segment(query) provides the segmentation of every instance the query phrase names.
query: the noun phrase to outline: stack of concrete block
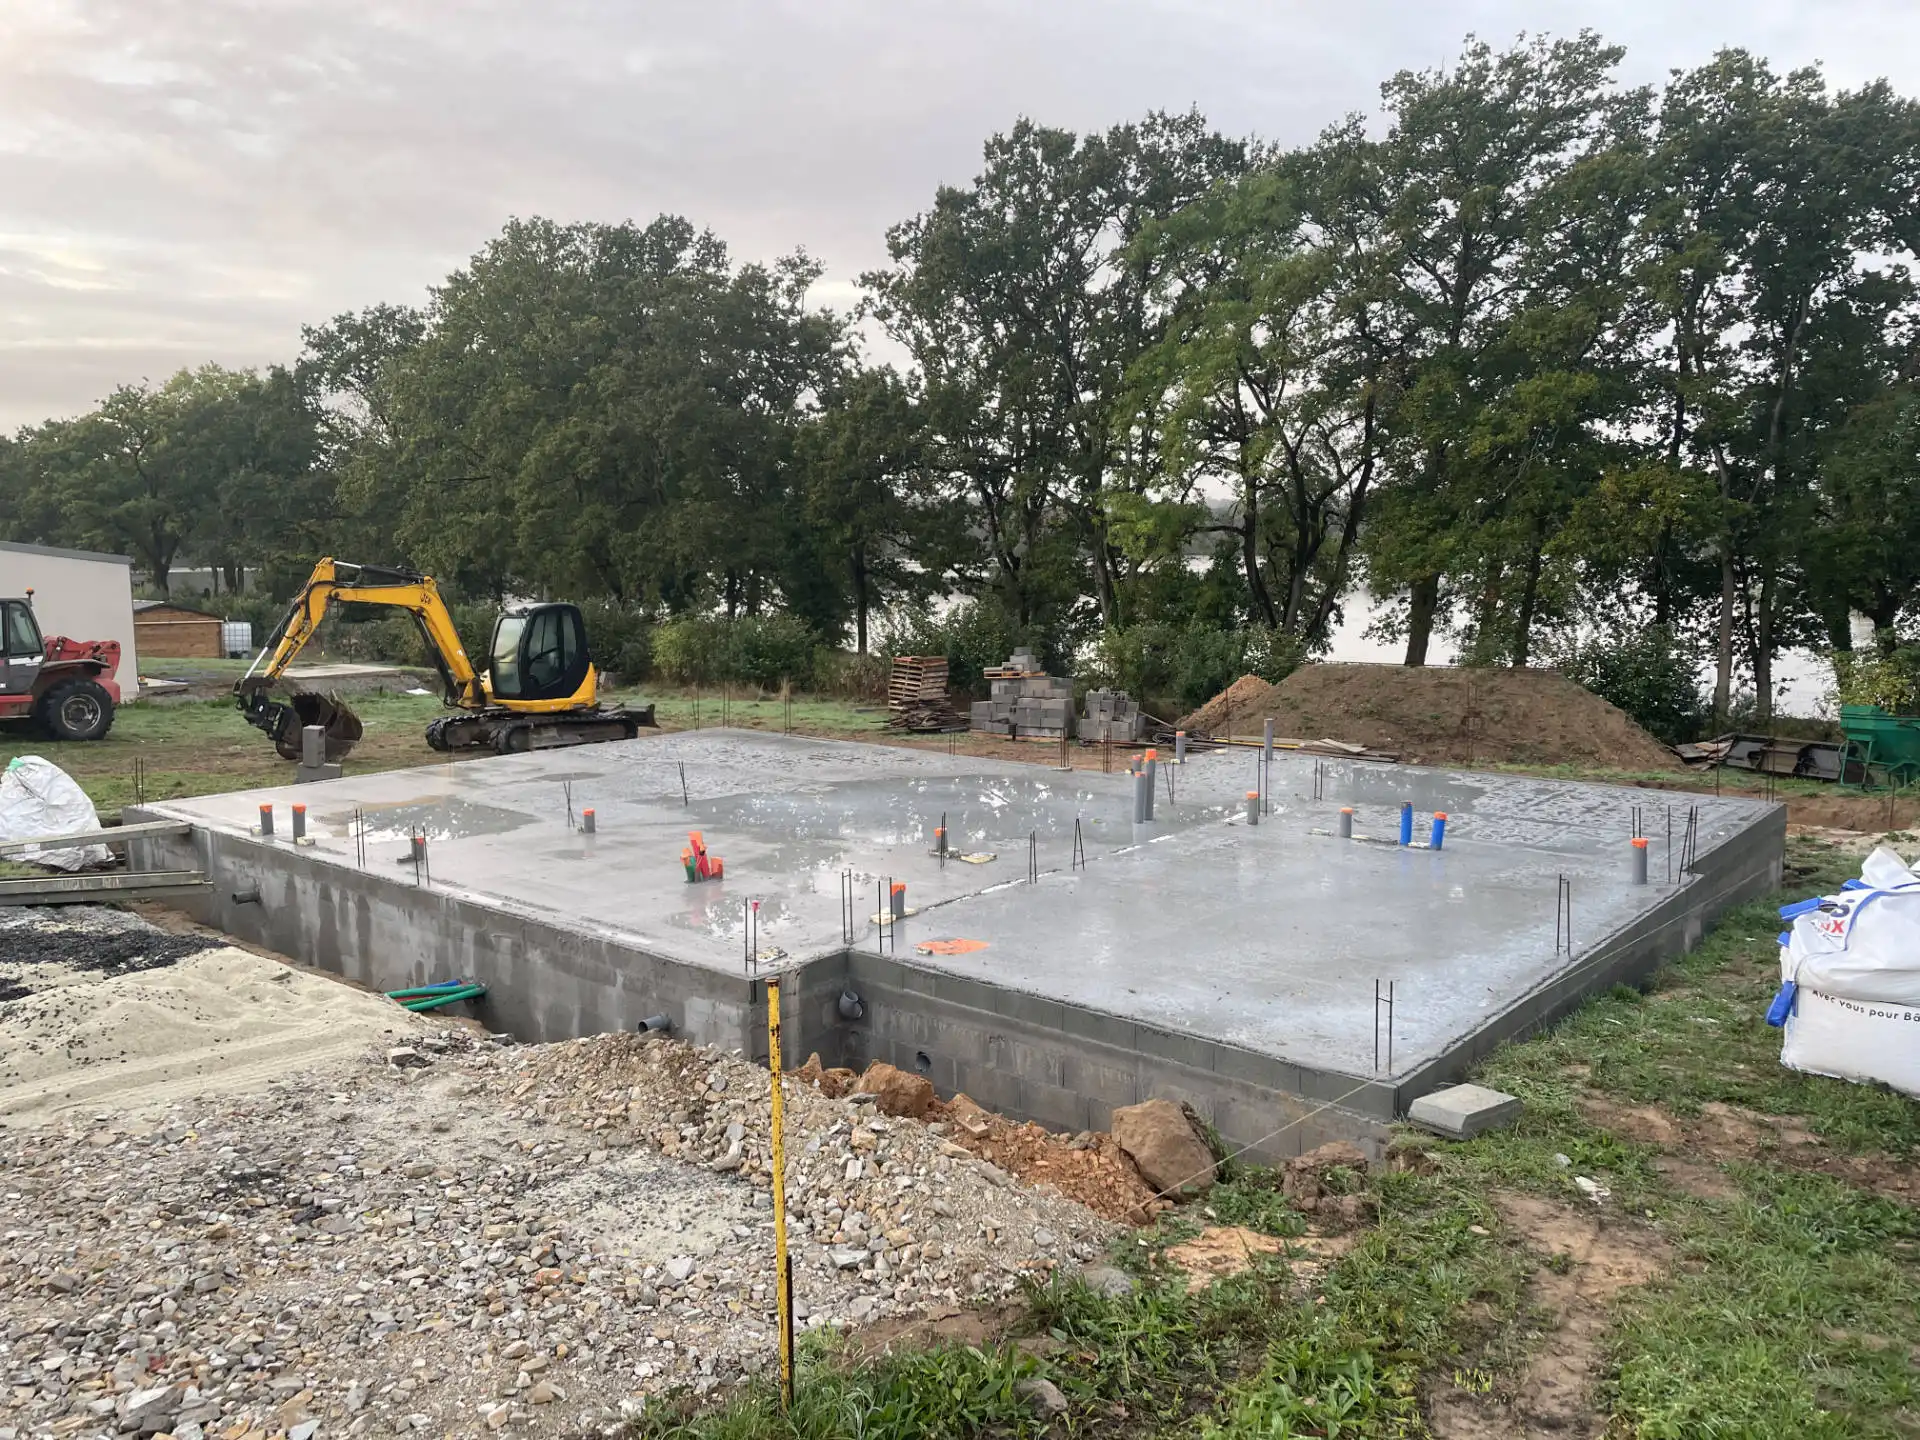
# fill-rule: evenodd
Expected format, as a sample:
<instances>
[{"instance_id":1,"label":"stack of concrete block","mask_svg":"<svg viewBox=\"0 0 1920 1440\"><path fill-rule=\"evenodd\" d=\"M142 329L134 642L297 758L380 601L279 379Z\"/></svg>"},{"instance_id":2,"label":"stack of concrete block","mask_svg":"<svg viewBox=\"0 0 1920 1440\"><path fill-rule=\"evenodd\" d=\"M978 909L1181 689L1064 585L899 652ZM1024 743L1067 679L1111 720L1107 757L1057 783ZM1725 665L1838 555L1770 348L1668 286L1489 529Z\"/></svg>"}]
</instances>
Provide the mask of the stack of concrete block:
<instances>
[{"instance_id":1,"label":"stack of concrete block","mask_svg":"<svg viewBox=\"0 0 1920 1440\"><path fill-rule=\"evenodd\" d=\"M1145 718L1126 692L1100 689L1088 692L1086 699L1086 713L1077 726L1080 739L1094 743L1111 742L1129 744L1142 740L1145 732Z\"/></svg>"},{"instance_id":2,"label":"stack of concrete block","mask_svg":"<svg viewBox=\"0 0 1920 1440\"><path fill-rule=\"evenodd\" d=\"M1037 659L1030 651L1018 650L1003 667L984 671L990 682L991 698L971 705L970 728L977 732L1038 739L1060 739L1073 735L1072 681L1042 673Z\"/></svg>"}]
</instances>

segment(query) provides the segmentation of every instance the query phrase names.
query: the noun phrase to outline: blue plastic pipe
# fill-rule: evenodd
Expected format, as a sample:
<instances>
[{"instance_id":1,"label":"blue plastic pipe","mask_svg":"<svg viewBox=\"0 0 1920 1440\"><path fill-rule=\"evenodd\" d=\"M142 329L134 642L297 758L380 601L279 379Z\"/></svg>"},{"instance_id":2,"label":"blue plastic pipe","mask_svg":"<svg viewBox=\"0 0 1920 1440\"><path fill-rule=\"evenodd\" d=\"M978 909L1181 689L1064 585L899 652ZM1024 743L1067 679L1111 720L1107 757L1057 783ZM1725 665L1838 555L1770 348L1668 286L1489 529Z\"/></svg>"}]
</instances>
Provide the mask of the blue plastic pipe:
<instances>
[{"instance_id":1,"label":"blue plastic pipe","mask_svg":"<svg viewBox=\"0 0 1920 1440\"><path fill-rule=\"evenodd\" d=\"M1412 841L1413 823L1413 808L1410 802L1402 804L1399 845L1404 846L1410 846Z\"/></svg>"},{"instance_id":2,"label":"blue plastic pipe","mask_svg":"<svg viewBox=\"0 0 1920 1440\"><path fill-rule=\"evenodd\" d=\"M1447 815L1443 812L1436 812L1433 818L1430 841L1430 848L1434 851L1440 851L1443 847L1447 822Z\"/></svg>"}]
</instances>

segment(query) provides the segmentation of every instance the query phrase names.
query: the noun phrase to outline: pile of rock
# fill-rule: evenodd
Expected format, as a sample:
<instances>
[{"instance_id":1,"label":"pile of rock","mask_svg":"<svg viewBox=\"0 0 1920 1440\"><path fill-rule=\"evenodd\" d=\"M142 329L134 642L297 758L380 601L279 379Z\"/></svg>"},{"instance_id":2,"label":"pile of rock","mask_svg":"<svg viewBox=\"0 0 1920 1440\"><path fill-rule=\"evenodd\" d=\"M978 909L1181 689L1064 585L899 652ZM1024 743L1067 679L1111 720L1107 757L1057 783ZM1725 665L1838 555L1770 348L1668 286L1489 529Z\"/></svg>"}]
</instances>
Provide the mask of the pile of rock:
<instances>
[{"instance_id":1,"label":"pile of rock","mask_svg":"<svg viewBox=\"0 0 1920 1440\"><path fill-rule=\"evenodd\" d=\"M243 1098L200 1103L151 1130L112 1120L0 1134L0 1226L9 1259L0 1269L0 1438L165 1434L184 1439L355 1434L534 1432L609 1427L666 1388L713 1394L772 1363L775 1337L767 1072L735 1055L624 1034L548 1046L511 1047L450 1027L385 1053ZM841 1325L1004 1295L1024 1273L1096 1260L1116 1229L1080 1206L1021 1184L915 1121L883 1113L878 1096L832 1098L788 1079L787 1136L797 1310L806 1326Z\"/></svg>"}]
</instances>

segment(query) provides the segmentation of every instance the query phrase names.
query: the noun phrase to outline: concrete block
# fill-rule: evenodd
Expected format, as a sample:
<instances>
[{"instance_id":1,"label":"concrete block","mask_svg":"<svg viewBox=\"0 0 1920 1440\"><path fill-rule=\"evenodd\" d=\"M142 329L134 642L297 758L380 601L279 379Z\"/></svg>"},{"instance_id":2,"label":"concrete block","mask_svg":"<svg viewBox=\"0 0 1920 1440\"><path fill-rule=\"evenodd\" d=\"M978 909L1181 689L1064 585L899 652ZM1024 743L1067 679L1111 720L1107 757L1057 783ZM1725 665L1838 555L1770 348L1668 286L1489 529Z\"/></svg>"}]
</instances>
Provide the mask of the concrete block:
<instances>
[{"instance_id":1,"label":"concrete block","mask_svg":"<svg viewBox=\"0 0 1920 1440\"><path fill-rule=\"evenodd\" d=\"M1518 1117L1522 1102L1516 1097L1477 1085L1465 1084L1432 1092L1414 1101L1407 1113L1411 1121L1451 1138L1464 1139L1510 1124Z\"/></svg>"}]
</instances>

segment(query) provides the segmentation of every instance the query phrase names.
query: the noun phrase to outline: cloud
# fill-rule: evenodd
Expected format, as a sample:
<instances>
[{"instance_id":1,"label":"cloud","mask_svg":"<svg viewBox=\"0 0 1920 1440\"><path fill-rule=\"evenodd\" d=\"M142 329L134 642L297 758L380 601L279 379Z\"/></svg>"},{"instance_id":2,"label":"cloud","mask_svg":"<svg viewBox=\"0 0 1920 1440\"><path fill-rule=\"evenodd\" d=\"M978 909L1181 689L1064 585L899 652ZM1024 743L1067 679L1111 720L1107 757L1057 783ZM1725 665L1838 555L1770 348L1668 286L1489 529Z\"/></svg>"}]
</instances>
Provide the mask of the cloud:
<instances>
[{"instance_id":1,"label":"cloud","mask_svg":"<svg viewBox=\"0 0 1920 1440\"><path fill-rule=\"evenodd\" d=\"M1020 115L1084 129L1196 104L1225 130L1303 142L1342 113L1375 105L1378 83L1397 68L1445 64L1469 29L1500 41L1526 27L1565 33L1594 22L1631 49L1625 76L1643 82L1738 43L1793 65L1823 57L1841 84L1885 73L1911 91L1920 57L1920 9L1894 0L1581 6L1554 0L1364 0L1311 6L1260 0L376 0L9 0L0 27L0 428L85 408L119 382L205 360L244 365L292 358L302 324L381 300L415 301L514 215L640 220L671 210L717 230L741 255L766 259L802 244L829 266L828 303L845 304L858 271L884 260L884 230L975 170L982 140Z\"/></svg>"}]
</instances>

